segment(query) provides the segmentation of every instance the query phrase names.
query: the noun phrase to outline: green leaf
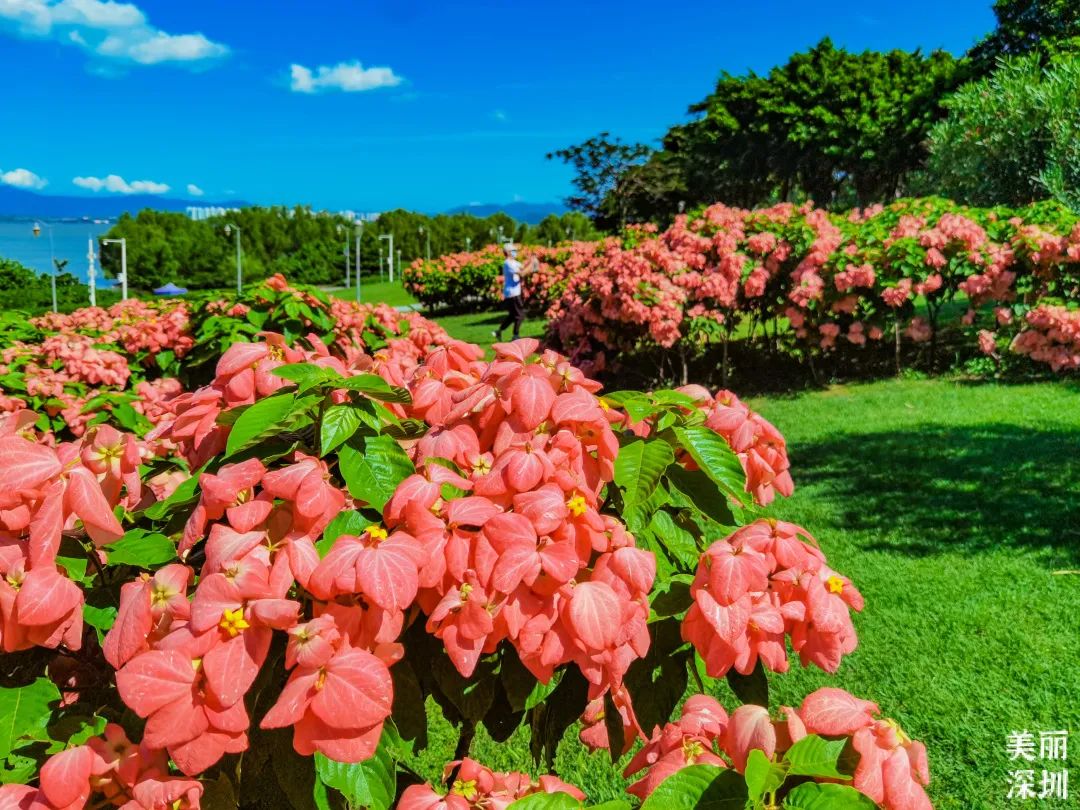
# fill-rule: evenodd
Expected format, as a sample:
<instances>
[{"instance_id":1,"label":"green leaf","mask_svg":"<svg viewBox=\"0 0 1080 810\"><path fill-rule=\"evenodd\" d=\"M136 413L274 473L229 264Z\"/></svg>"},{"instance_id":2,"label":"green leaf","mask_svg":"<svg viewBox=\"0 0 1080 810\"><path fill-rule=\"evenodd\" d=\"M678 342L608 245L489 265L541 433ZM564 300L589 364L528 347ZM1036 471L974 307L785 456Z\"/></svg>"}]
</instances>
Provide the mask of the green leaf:
<instances>
[{"instance_id":1,"label":"green leaf","mask_svg":"<svg viewBox=\"0 0 1080 810\"><path fill-rule=\"evenodd\" d=\"M635 714L641 728L663 727L670 719L675 707L685 691L687 682L687 662L693 650L678 652L684 645L681 635L680 621L673 619L668 619L649 625L651 644L646 657L633 661L624 677L624 684L631 696Z\"/></svg>"},{"instance_id":2,"label":"green leaf","mask_svg":"<svg viewBox=\"0 0 1080 810\"><path fill-rule=\"evenodd\" d=\"M696 427L678 427L673 429L680 444L690 455L698 466L722 491L743 503L748 503L748 497L745 491L746 475L738 458L724 439L714 431L704 426Z\"/></svg>"},{"instance_id":3,"label":"green leaf","mask_svg":"<svg viewBox=\"0 0 1080 810\"><path fill-rule=\"evenodd\" d=\"M297 404L297 398L291 393L281 393L259 400L245 410L243 414L237 419L228 436L226 444L226 457L233 455L264 437L280 429Z\"/></svg>"},{"instance_id":4,"label":"green leaf","mask_svg":"<svg viewBox=\"0 0 1080 810\"><path fill-rule=\"evenodd\" d=\"M319 753L315 753L315 765L317 777L326 785L341 792L351 806L371 810L390 810L394 802L396 793L396 764L389 752L384 728L383 736L373 757L360 763L349 764L336 762Z\"/></svg>"},{"instance_id":5,"label":"green leaf","mask_svg":"<svg viewBox=\"0 0 1080 810\"><path fill-rule=\"evenodd\" d=\"M406 658L395 664L390 670L393 683L393 703L391 715L394 719L392 724L395 735L394 746L391 752L397 759L403 760L417 751L426 747L428 727L424 693L414 669Z\"/></svg>"},{"instance_id":6,"label":"green leaf","mask_svg":"<svg viewBox=\"0 0 1080 810\"><path fill-rule=\"evenodd\" d=\"M99 644L104 644L104 635L114 625L118 612L116 607L109 607L101 608L92 606L88 604L84 604L83 609L84 622L95 629Z\"/></svg>"},{"instance_id":7,"label":"green leaf","mask_svg":"<svg viewBox=\"0 0 1080 810\"><path fill-rule=\"evenodd\" d=\"M653 516L648 527L665 548L670 558L678 562L683 569L689 571L695 571L697 567L701 556L701 552L693 535L689 532L676 524L674 520L668 512L659 509Z\"/></svg>"},{"instance_id":8,"label":"green leaf","mask_svg":"<svg viewBox=\"0 0 1080 810\"><path fill-rule=\"evenodd\" d=\"M17 754L11 754L5 762L0 762L0 784L16 784L23 785L28 784L37 770L37 762L34 758Z\"/></svg>"},{"instance_id":9,"label":"green leaf","mask_svg":"<svg viewBox=\"0 0 1080 810\"><path fill-rule=\"evenodd\" d=\"M427 664L439 693L464 718L475 723L481 721L490 709L495 699L496 688L493 666L489 661L481 660L471 678L466 678L460 674L447 655L439 654Z\"/></svg>"},{"instance_id":10,"label":"green leaf","mask_svg":"<svg viewBox=\"0 0 1080 810\"><path fill-rule=\"evenodd\" d=\"M137 528L130 530L119 540L104 547L108 565L131 565L149 570L175 559L176 555L176 548L173 542L163 535L158 533Z\"/></svg>"},{"instance_id":11,"label":"green leaf","mask_svg":"<svg viewBox=\"0 0 1080 810\"><path fill-rule=\"evenodd\" d=\"M633 422L640 422L656 413L659 409L646 395L638 391L619 391L602 395L602 399L608 404L624 410L630 417Z\"/></svg>"},{"instance_id":12,"label":"green leaf","mask_svg":"<svg viewBox=\"0 0 1080 810\"><path fill-rule=\"evenodd\" d=\"M411 402L411 396L406 389L391 385L382 378L373 374L360 374L343 380L340 384L336 384L335 387L360 392L374 399L386 402L406 404Z\"/></svg>"},{"instance_id":13,"label":"green leaf","mask_svg":"<svg viewBox=\"0 0 1080 810\"><path fill-rule=\"evenodd\" d=\"M851 776L840 771L837 766L847 743L846 739L834 740L826 740L819 736L811 734L796 742L786 753L784 758L788 765L790 774L814 777L826 777L834 779L849 780Z\"/></svg>"},{"instance_id":14,"label":"green leaf","mask_svg":"<svg viewBox=\"0 0 1080 810\"><path fill-rule=\"evenodd\" d=\"M359 512L354 510L346 510L341 512L332 519L324 531L322 538L314 544L321 557L326 556L336 539L343 535L359 536L372 523Z\"/></svg>"},{"instance_id":15,"label":"green leaf","mask_svg":"<svg viewBox=\"0 0 1080 810\"><path fill-rule=\"evenodd\" d=\"M876 805L871 799L850 786L827 783L806 782L797 786L786 796L782 807L791 810L876 810Z\"/></svg>"},{"instance_id":16,"label":"green leaf","mask_svg":"<svg viewBox=\"0 0 1080 810\"><path fill-rule=\"evenodd\" d=\"M650 601L651 614L656 617L680 616L686 612L693 603L693 598L690 593L690 576L677 574L666 579L654 588Z\"/></svg>"},{"instance_id":17,"label":"green leaf","mask_svg":"<svg viewBox=\"0 0 1080 810\"><path fill-rule=\"evenodd\" d=\"M50 703L60 700L59 690L53 682L41 676L27 686L16 688L0 688L0 760L6 759L22 738L29 736L36 738L43 731L51 718Z\"/></svg>"},{"instance_id":18,"label":"green leaf","mask_svg":"<svg viewBox=\"0 0 1080 810\"><path fill-rule=\"evenodd\" d=\"M608 749L612 764L617 763L622 754L625 743L623 723L621 715L614 702L610 688L604 694L604 720L608 741Z\"/></svg>"},{"instance_id":19,"label":"green leaf","mask_svg":"<svg viewBox=\"0 0 1080 810\"><path fill-rule=\"evenodd\" d=\"M774 793L783 783L787 775L785 769L771 760L760 749L754 749L749 752L744 773L750 800L759 801L768 793Z\"/></svg>"},{"instance_id":20,"label":"green leaf","mask_svg":"<svg viewBox=\"0 0 1080 810\"><path fill-rule=\"evenodd\" d=\"M320 427L320 455L324 457L353 435L361 424L360 407L349 403L331 405L323 414Z\"/></svg>"},{"instance_id":21,"label":"green leaf","mask_svg":"<svg viewBox=\"0 0 1080 810\"><path fill-rule=\"evenodd\" d=\"M729 498L719 491L716 486L702 470L687 470L679 465L673 465L668 468L666 476L672 487L686 497L686 504L722 526L734 529L737 523Z\"/></svg>"},{"instance_id":22,"label":"green leaf","mask_svg":"<svg viewBox=\"0 0 1080 810\"><path fill-rule=\"evenodd\" d=\"M413 473L415 468L408 456L396 441L388 436L354 437L339 450L340 472L352 497L367 503L380 513L400 482Z\"/></svg>"},{"instance_id":23,"label":"green leaf","mask_svg":"<svg viewBox=\"0 0 1080 810\"><path fill-rule=\"evenodd\" d=\"M731 668L727 673L728 684L743 704L753 704L769 708L769 698L768 681L762 664L759 658L754 669L749 675L744 675Z\"/></svg>"},{"instance_id":24,"label":"green leaf","mask_svg":"<svg viewBox=\"0 0 1080 810\"><path fill-rule=\"evenodd\" d=\"M665 471L674 460L674 452L667 442L655 439L651 440L634 439L620 448L614 463L614 482L624 490L624 506L631 507L646 500L652 495Z\"/></svg>"},{"instance_id":25,"label":"green leaf","mask_svg":"<svg viewBox=\"0 0 1080 810\"><path fill-rule=\"evenodd\" d=\"M56 563L64 569L68 578L80 584L89 584L92 577L87 577L86 573L88 561L85 557L78 557L56 556Z\"/></svg>"},{"instance_id":26,"label":"green leaf","mask_svg":"<svg viewBox=\"0 0 1080 810\"><path fill-rule=\"evenodd\" d=\"M620 799L613 799L597 805L588 805L588 810L632 810L630 803L628 801Z\"/></svg>"},{"instance_id":27,"label":"green leaf","mask_svg":"<svg viewBox=\"0 0 1080 810\"><path fill-rule=\"evenodd\" d=\"M194 499L200 472L205 468L201 468L182 482L167 499L156 503L147 508L143 514L152 520L160 520L166 517L173 509Z\"/></svg>"},{"instance_id":28,"label":"green leaf","mask_svg":"<svg viewBox=\"0 0 1080 810\"><path fill-rule=\"evenodd\" d=\"M298 387L298 393L302 393L328 382L340 379L340 375L335 370L308 363L297 363L277 367L270 372L275 376L297 383Z\"/></svg>"},{"instance_id":29,"label":"green leaf","mask_svg":"<svg viewBox=\"0 0 1080 810\"><path fill-rule=\"evenodd\" d=\"M530 722L531 728L530 750L535 760L544 762L548 768L552 767L556 751L561 740L567 729L577 721L587 706L589 685L576 666L565 669L557 687L546 700L532 709Z\"/></svg>"},{"instance_id":30,"label":"green leaf","mask_svg":"<svg viewBox=\"0 0 1080 810\"><path fill-rule=\"evenodd\" d=\"M583 807L582 803L569 794L561 792L553 793L537 792L519 799L510 804L507 810L577 810Z\"/></svg>"},{"instance_id":31,"label":"green leaf","mask_svg":"<svg viewBox=\"0 0 1080 810\"><path fill-rule=\"evenodd\" d=\"M693 765L676 772L660 783L641 806L640 810L744 810L748 797L747 786L742 777L734 771L711 765Z\"/></svg>"},{"instance_id":32,"label":"green leaf","mask_svg":"<svg viewBox=\"0 0 1080 810\"><path fill-rule=\"evenodd\" d=\"M651 393L652 399L659 404L670 405L677 405L689 408L697 408L697 402L694 398L682 392L670 389L661 389Z\"/></svg>"}]
</instances>

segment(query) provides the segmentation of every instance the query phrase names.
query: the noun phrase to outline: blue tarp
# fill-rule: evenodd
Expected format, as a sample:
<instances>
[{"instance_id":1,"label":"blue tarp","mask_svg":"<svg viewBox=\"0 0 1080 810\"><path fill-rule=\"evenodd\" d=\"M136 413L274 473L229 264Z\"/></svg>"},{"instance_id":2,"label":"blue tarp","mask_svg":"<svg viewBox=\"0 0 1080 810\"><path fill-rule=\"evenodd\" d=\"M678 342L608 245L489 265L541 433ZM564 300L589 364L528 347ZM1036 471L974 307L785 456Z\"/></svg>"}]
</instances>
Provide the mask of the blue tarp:
<instances>
[{"instance_id":1,"label":"blue tarp","mask_svg":"<svg viewBox=\"0 0 1080 810\"><path fill-rule=\"evenodd\" d=\"M181 288L171 282L161 287L153 290L155 295L161 295L165 296L170 295L179 295L186 294L187 290L186 288Z\"/></svg>"}]
</instances>

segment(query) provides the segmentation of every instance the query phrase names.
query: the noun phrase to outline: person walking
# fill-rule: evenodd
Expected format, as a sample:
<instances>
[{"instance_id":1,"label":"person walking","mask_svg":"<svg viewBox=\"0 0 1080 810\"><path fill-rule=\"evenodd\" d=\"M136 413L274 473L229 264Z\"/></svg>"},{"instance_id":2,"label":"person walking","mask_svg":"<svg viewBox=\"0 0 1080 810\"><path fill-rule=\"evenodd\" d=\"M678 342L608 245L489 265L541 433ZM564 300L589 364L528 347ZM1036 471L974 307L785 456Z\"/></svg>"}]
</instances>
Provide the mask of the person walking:
<instances>
[{"instance_id":1,"label":"person walking","mask_svg":"<svg viewBox=\"0 0 1080 810\"><path fill-rule=\"evenodd\" d=\"M507 327L513 325L513 339L517 340L520 336L520 330L525 318L525 311L522 292L522 275L531 271L537 266L539 260L534 256L530 261L527 269L523 269L521 263L517 261L517 247L511 243L505 243L504 248L505 260L502 267L503 281L503 294L504 304L507 310L507 315L496 331L492 331L493 337L498 341L502 341L502 334Z\"/></svg>"}]
</instances>

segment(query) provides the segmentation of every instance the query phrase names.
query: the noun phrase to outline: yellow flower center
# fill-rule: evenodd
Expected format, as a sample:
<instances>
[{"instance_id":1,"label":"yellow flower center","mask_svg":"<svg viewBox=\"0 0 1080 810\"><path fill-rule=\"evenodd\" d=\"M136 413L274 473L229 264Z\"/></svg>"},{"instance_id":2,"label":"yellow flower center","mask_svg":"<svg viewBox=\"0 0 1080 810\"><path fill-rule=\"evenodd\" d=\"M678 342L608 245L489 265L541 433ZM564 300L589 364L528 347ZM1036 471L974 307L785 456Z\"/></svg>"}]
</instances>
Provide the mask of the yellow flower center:
<instances>
[{"instance_id":1,"label":"yellow flower center","mask_svg":"<svg viewBox=\"0 0 1080 810\"><path fill-rule=\"evenodd\" d=\"M223 611L222 617L219 623L219 627L231 637L234 637L244 630L250 627L249 623L244 619L242 607L231 610L227 609Z\"/></svg>"},{"instance_id":2,"label":"yellow flower center","mask_svg":"<svg viewBox=\"0 0 1080 810\"><path fill-rule=\"evenodd\" d=\"M606 400L602 398L598 398L598 403L602 410L606 412L610 410L610 405L606 401Z\"/></svg>"},{"instance_id":3,"label":"yellow flower center","mask_svg":"<svg viewBox=\"0 0 1080 810\"><path fill-rule=\"evenodd\" d=\"M285 356L284 351L281 347L275 346L269 346L269 357L274 360L277 361L284 359Z\"/></svg>"},{"instance_id":4,"label":"yellow flower center","mask_svg":"<svg viewBox=\"0 0 1080 810\"><path fill-rule=\"evenodd\" d=\"M896 733L901 745L906 746L910 745L911 739L903 730L897 721L890 718L884 718L882 722L892 728Z\"/></svg>"},{"instance_id":5,"label":"yellow flower center","mask_svg":"<svg viewBox=\"0 0 1080 810\"><path fill-rule=\"evenodd\" d=\"M691 740L684 740L682 747L684 757L686 764L693 764L703 754L704 749L701 743Z\"/></svg>"},{"instance_id":6,"label":"yellow flower center","mask_svg":"<svg viewBox=\"0 0 1080 810\"><path fill-rule=\"evenodd\" d=\"M837 594L843 594L844 583L842 579L834 575L829 577L826 581L827 588L830 593Z\"/></svg>"},{"instance_id":7,"label":"yellow flower center","mask_svg":"<svg viewBox=\"0 0 1080 810\"><path fill-rule=\"evenodd\" d=\"M477 786L475 780L462 781L456 779L451 788L451 795L460 796L470 801L474 800L477 796Z\"/></svg>"},{"instance_id":8,"label":"yellow flower center","mask_svg":"<svg viewBox=\"0 0 1080 810\"><path fill-rule=\"evenodd\" d=\"M587 504L584 498L581 494L576 494L566 502L567 507L574 516L581 516L587 511Z\"/></svg>"},{"instance_id":9,"label":"yellow flower center","mask_svg":"<svg viewBox=\"0 0 1080 810\"><path fill-rule=\"evenodd\" d=\"M472 469L475 474L480 475L485 475L489 473L492 467L491 463L485 458L481 457L473 464Z\"/></svg>"},{"instance_id":10,"label":"yellow flower center","mask_svg":"<svg viewBox=\"0 0 1080 810\"><path fill-rule=\"evenodd\" d=\"M164 585L154 585L151 591L151 598L152 606L161 607L165 605L171 597L176 593Z\"/></svg>"},{"instance_id":11,"label":"yellow flower center","mask_svg":"<svg viewBox=\"0 0 1080 810\"><path fill-rule=\"evenodd\" d=\"M388 536L388 532L380 526L371 526L367 528L367 533L370 539L377 541L385 540Z\"/></svg>"}]
</instances>

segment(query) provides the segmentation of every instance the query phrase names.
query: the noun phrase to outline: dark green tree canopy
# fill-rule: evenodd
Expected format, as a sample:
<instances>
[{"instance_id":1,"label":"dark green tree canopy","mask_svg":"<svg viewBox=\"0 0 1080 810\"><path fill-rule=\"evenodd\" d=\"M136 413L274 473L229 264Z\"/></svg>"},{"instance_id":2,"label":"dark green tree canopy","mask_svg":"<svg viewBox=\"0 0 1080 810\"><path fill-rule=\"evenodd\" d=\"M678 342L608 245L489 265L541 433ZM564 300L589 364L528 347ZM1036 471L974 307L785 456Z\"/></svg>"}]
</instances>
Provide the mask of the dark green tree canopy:
<instances>
[{"instance_id":1,"label":"dark green tree canopy","mask_svg":"<svg viewBox=\"0 0 1080 810\"><path fill-rule=\"evenodd\" d=\"M997 21L997 28L985 37L968 54L980 75L992 71L1001 57L1021 56L1034 52L1042 58L1062 51L1080 49L1080 3L1075 0L996 0L993 8Z\"/></svg>"},{"instance_id":2,"label":"dark green tree canopy","mask_svg":"<svg viewBox=\"0 0 1080 810\"><path fill-rule=\"evenodd\" d=\"M642 162L654 151L646 145L624 143L605 131L581 143L547 154L548 159L558 158L573 167L575 174L572 183L578 193L567 198L565 202L571 207L586 214L605 227L625 225L628 210L619 185L619 180L629 168Z\"/></svg>"},{"instance_id":3,"label":"dark green tree canopy","mask_svg":"<svg viewBox=\"0 0 1080 810\"><path fill-rule=\"evenodd\" d=\"M963 79L964 69L950 54L938 50L928 55L904 51L851 53L826 39L810 50L796 54L764 76L752 72L739 76L723 73L709 96L689 109L695 120L672 128L664 139L662 149L641 166L625 170L615 188L632 219L669 219L679 201L689 206L719 201L747 207L772 201L811 198L820 205L865 204L891 199L901 190L908 175L924 163L926 133L943 114L941 99Z\"/></svg>"}]
</instances>

